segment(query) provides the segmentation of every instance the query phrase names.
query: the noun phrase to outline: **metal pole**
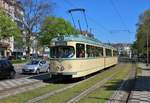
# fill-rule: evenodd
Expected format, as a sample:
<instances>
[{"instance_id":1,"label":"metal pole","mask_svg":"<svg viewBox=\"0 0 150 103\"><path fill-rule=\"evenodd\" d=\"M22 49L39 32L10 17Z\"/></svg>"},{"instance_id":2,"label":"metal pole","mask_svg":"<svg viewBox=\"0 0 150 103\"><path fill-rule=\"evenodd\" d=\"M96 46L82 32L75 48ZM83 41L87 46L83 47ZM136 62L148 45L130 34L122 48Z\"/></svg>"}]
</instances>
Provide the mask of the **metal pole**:
<instances>
[{"instance_id":1,"label":"metal pole","mask_svg":"<svg viewBox=\"0 0 150 103\"><path fill-rule=\"evenodd\" d=\"M148 34L148 30L147 33L147 67L149 63L149 43Z\"/></svg>"},{"instance_id":2,"label":"metal pole","mask_svg":"<svg viewBox=\"0 0 150 103\"><path fill-rule=\"evenodd\" d=\"M82 31L79 19L78 21L80 32L82 35Z\"/></svg>"},{"instance_id":3,"label":"metal pole","mask_svg":"<svg viewBox=\"0 0 150 103\"><path fill-rule=\"evenodd\" d=\"M73 23L76 29L76 27L75 22L73 18L72 12L78 12L78 11L82 12L86 23L86 25L87 31L86 29L87 33L89 28L87 18L85 11L85 9L81 8L74 8L76 9L71 9L67 11L70 13ZM79 27L81 27L79 20L78 21ZM79 28L80 30L81 32L81 28Z\"/></svg>"},{"instance_id":4,"label":"metal pole","mask_svg":"<svg viewBox=\"0 0 150 103\"><path fill-rule=\"evenodd\" d=\"M71 16L74 27L76 28L75 22L73 16L71 12L69 12Z\"/></svg>"},{"instance_id":5,"label":"metal pole","mask_svg":"<svg viewBox=\"0 0 150 103\"><path fill-rule=\"evenodd\" d=\"M83 10L83 13L86 24L87 30L87 33L89 28L88 25L87 18L85 12L85 10Z\"/></svg>"}]
</instances>

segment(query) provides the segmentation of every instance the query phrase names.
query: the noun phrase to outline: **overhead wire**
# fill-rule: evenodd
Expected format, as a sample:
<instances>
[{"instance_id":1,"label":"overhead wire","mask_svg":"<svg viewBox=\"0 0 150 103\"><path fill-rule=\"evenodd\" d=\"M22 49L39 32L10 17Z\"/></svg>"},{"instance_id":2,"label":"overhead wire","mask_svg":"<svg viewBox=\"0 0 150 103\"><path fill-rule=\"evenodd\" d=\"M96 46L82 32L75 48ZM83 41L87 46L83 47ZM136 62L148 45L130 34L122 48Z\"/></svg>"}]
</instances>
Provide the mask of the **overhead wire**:
<instances>
[{"instance_id":1,"label":"overhead wire","mask_svg":"<svg viewBox=\"0 0 150 103\"><path fill-rule=\"evenodd\" d=\"M114 0L109 0L111 5L112 5L112 6L114 10L118 16L120 20L122 25L122 26L126 29L122 31L127 32L130 34L132 33L129 29L125 22L124 21L119 11L118 10L118 9L113 1ZM89 18L89 20L93 22L95 24L100 28L102 28L102 29L110 34L112 34L112 31L107 28L97 21L91 17L87 15L87 18ZM64 0L66 3L72 7L76 7L74 4L67 0ZM101 32L98 28L97 30Z\"/></svg>"},{"instance_id":2,"label":"overhead wire","mask_svg":"<svg viewBox=\"0 0 150 103\"><path fill-rule=\"evenodd\" d=\"M127 32L129 35L129 42L131 38L130 37L131 33L132 33L129 29L125 22L124 21L122 17L115 4L113 0L109 0L109 1L112 6L114 10L118 16L121 22L125 29L126 30L119 30L122 31ZM118 2L117 0L115 1Z\"/></svg>"},{"instance_id":3,"label":"overhead wire","mask_svg":"<svg viewBox=\"0 0 150 103\"><path fill-rule=\"evenodd\" d=\"M124 32L126 30L129 34L130 32L130 31L127 26L122 17L115 4L113 0L109 0L109 1L112 6L114 10L118 16L121 22L125 29Z\"/></svg>"},{"instance_id":4,"label":"overhead wire","mask_svg":"<svg viewBox=\"0 0 150 103\"><path fill-rule=\"evenodd\" d=\"M90 21L91 21L98 26L104 30L109 33L111 33L110 30L97 21L90 16L88 14L87 18L88 17Z\"/></svg>"},{"instance_id":5,"label":"overhead wire","mask_svg":"<svg viewBox=\"0 0 150 103\"><path fill-rule=\"evenodd\" d=\"M89 17L89 20L95 24L100 28L109 33L111 33L109 29L108 29L100 23L98 22L94 19L88 15L86 15L88 19ZM67 0L62 0L65 1L69 6L73 7L76 7L74 4ZM99 28L98 31L100 31ZM87 21L86 20L86 22L87 22Z\"/></svg>"}]
</instances>

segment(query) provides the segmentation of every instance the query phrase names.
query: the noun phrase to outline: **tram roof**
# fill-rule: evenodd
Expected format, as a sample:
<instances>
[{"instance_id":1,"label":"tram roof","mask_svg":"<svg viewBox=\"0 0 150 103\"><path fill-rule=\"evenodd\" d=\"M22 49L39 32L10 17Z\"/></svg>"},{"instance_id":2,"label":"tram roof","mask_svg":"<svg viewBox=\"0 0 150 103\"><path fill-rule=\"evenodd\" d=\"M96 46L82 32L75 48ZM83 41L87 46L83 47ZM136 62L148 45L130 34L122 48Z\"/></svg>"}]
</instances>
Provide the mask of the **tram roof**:
<instances>
[{"instance_id":1,"label":"tram roof","mask_svg":"<svg viewBox=\"0 0 150 103\"><path fill-rule=\"evenodd\" d=\"M103 46L110 49L115 49L115 48L109 45L104 44L100 41L97 39L90 37L84 36L80 34L78 35L69 35L59 36L53 39L52 38L52 42L63 41L69 41L82 42L89 43L90 44Z\"/></svg>"}]
</instances>

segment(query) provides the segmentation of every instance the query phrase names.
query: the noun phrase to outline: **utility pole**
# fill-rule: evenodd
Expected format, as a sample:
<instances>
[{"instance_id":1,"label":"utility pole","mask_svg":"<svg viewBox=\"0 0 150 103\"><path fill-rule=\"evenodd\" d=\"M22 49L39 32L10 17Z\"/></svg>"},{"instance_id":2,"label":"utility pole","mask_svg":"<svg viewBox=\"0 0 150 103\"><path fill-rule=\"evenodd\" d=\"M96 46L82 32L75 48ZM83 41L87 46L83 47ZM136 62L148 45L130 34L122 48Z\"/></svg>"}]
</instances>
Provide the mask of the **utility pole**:
<instances>
[{"instance_id":1,"label":"utility pole","mask_svg":"<svg viewBox=\"0 0 150 103\"><path fill-rule=\"evenodd\" d=\"M147 32L147 62L146 66L150 65L149 64L149 43L148 34L148 30Z\"/></svg>"}]
</instances>

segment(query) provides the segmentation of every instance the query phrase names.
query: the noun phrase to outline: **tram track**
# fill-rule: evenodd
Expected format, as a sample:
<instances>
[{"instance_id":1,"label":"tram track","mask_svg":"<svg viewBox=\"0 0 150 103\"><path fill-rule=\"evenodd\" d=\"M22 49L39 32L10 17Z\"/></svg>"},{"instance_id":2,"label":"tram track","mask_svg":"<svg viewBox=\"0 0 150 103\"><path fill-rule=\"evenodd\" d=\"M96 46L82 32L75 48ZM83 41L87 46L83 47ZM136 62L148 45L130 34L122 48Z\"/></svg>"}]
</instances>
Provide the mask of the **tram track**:
<instances>
[{"instance_id":1,"label":"tram track","mask_svg":"<svg viewBox=\"0 0 150 103\"><path fill-rule=\"evenodd\" d=\"M97 83L91 87L81 93L68 101L67 103L76 103L89 94L94 91L98 88L99 88L104 85L104 84L110 80L114 79L112 78L119 72L115 73L114 73L110 76L109 77L102 80Z\"/></svg>"},{"instance_id":2,"label":"tram track","mask_svg":"<svg viewBox=\"0 0 150 103\"><path fill-rule=\"evenodd\" d=\"M110 68L101 72L102 73L98 73L98 74L88 78L84 80L80 81L76 83L67 84L63 87L59 89L52 91L49 92L45 94L35 98L31 99L24 103L36 103L47 98L55 95L59 93L64 92L64 91L69 89L75 87L75 86L85 82L91 79L96 77L96 76L101 74L105 72L108 72L113 71L114 73L110 76L109 77L102 80L97 83L98 84L94 86L94 87L89 90L93 90L93 88L97 87L95 88L100 87L97 85L101 84L103 84L107 82L107 80L109 80L113 77L111 76L115 76L118 70L118 68L117 67L113 67L111 68ZM71 103L73 102L69 102L67 103Z\"/></svg>"},{"instance_id":3,"label":"tram track","mask_svg":"<svg viewBox=\"0 0 150 103\"><path fill-rule=\"evenodd\" d=\"M136 71L135 67L131 69L128 74L120 85L111 97L106 103L118 103L122 102L123 103L127 103L128 99L129 95L130 97L130 92L134 85L134 80L136 75ZM102 87L108 82L114 79L116 74L120 73L118 72L117 72L113 74L109 77L104 79L105 80L100 81L86 90L74 97L67 102L68 103L77 103L82 99L91 93L92 93L101 87ZM121 91L125 89L126 91ZM127 90L129 92L126 92Z\"/></svg>"},{"instance_id":4,"label":"tram track","mask_svg":"<svg viewBox=\"0 0 150 103\"><path fill-rule=\"evenodd\" d=\"M42 94L34 96L31 98L27 99L27 98L23 101L21 102L23 103L33 103L42 102L43 100L47 100L47 99L51 100L50 98L56 97L61 94L65 93L69 90L70 92L70 90L74 90L76 88L81 87L81 85L89 84L90 81L90 85L89 86L85 86L84 89L82 89L80 88L79 92L74 95L75 96L71 96L67 97L65 101L67 102L68 101L74 97L78 95L84 91L88 89L95 84L97 84L99 82L100 82L99 84L103 84L102 81L105 82L107 82L106 78L109 78L111 80L112 77L110 77L114 74L115 76L121 68L125 66L125 64L120 64L114 67L112 67L108 69L103 70L100 72L99 72L93 76L89 77L88 78L84 80L74 81L68 81L70 82L62 80L61 79L63 78L59 79L61 78L56 78L49 80L51 81L45 82L51 85L53 87L49 87L51 88L55 87L55 90L51 89L42 93ZM18 90L24 90L25 92L28 91L28 90L31 91L30 87L33 87L36 91L36 88L35 87L39 85L40 86L41 84L37 82L38 83L29 84L31 85L26 85L26 87L22 86L24 87L22 89L18 88L15 89ZM56 85L58 84L64 84L62 85ZM4 102L7 98L3 97L5 98ZM50 84L54 84L53 86ZM7 91L7 92L11 92L9 91L11 90ZM29 92L25 93L27 94ZM15 96L15 91L14 94ZM20 103L20 102L16 102L19 103ZM13 91L12 89L11 91ZM44 101L43 103L45 103ZM2 100L3 102L3 99Z\"/></svg>"},{"instance_id":5,"label":"tram track","mask_svg":"<svg viewBox=\"0 0 150 103\"><path fill-rule=\"evenodd\" d=\"M124 79L123 81L117 89L118 90L114 91L114 93L109 99L106 103L118 103L122 102L123 103L127 103L132 89L133 89L135 83L136 75L136 68L135 64L132 64L132 68L129 73Z\"/></svg>"}]
</instances>

